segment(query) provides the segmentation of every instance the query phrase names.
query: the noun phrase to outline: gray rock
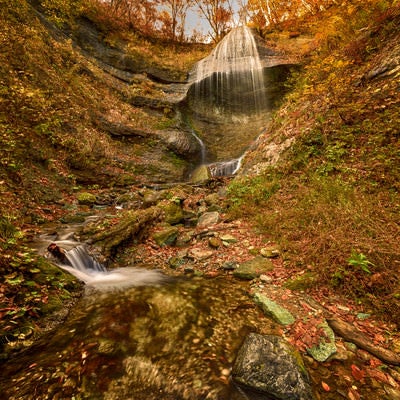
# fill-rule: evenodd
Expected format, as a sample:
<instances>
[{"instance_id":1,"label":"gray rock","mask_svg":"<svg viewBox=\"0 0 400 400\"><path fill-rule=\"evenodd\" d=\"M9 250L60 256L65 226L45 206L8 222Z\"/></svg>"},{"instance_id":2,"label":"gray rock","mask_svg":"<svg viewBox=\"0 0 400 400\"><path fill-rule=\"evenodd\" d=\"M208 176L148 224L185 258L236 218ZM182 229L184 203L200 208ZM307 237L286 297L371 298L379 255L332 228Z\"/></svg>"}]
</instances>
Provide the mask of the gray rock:
<instances>
[{"instance_id":1,"label":"gray rock","mask_svg":"<svg viewBox=\"0 0 400 400\"><path fill-rule=\"evenodd\" d=\"M189 133L175 129L168 130L160 131L158 133L169 149L178 155L186 158L190 157L193 159L194 156L200 154L201 149L197 140Z\"/></svg>"},{"instance_id":2,"label":"gray rock","mask_svg":"<svg viewBox=\"0 0 400 400\"><path fill-rule=\"evenodd\" d=\"M188 252L188 257L190 257L198 261L202 261L207 259L213 256L214 252L211 250L205 250L194 248Z\"/></svg>"},{"instance_id":3,"label":"gray rock","mask_svg":"<svg viewBox=\"0 0 400 400\"><path fill-rule=\"evenodd\" d=\"M256 397L260 399L293 400L314 400L309 378L302 359L297 350L286 341L280 337L271 335L262 335L251 333L246 338L238 353L235 363L232 370L232 379L245 390L254 391L264 396Z\"/></svg>"},{"instance_id":4,"label":"gray rock","mask_svg":"<svg viewBox=\"0 0 400 400\"><path fill-rule=\"evenodd\" d=\"M307 349L307 351L316 361L323 362L327 360L331 356L337 352L337 349L335 343L335 337L334 333L326 321L319 325L323 332L323 335L319 339L318 344L312 347Z\"/></svg>"},{"instance_id":5,"label":"gray rock","mask_svg":"<svg viewBox=\"0 0 400 400\"><path fill-rule=\"evenodd\" d=\"M214 211L215 212L207 212L201 215L198 221L197 226L200 227L207 227L214 224L218 223L220 218L220 214L218 212Z\"/></svg>"},{"instance_id":6,"label":"gray rock","mask_svg":"<svg viewBox=\"0 0 400 400\"><path fill-rule=\"evenodd\" d=\"M261 256L258 256L253 259L243 263L239 265L239 266L234 272L234 276L240 279L249 280L255 279L264 273L270 271L274 269L273 263L268 259Z\"/></svg>"},{"instance_id":7,"label":"gray rock","mask_svg":"<svg viewBox=\"0 0 400 400\"><path fill-rule=\"evenodd\" d=\"M283 307L278 304L267 297L259 293L255 293L254 298L255 302L260 306L263 311L265 315L273 319L277 322L283 325L288 325L294 323L295 319L291 313Z\"/></svg>"}]
</instances>

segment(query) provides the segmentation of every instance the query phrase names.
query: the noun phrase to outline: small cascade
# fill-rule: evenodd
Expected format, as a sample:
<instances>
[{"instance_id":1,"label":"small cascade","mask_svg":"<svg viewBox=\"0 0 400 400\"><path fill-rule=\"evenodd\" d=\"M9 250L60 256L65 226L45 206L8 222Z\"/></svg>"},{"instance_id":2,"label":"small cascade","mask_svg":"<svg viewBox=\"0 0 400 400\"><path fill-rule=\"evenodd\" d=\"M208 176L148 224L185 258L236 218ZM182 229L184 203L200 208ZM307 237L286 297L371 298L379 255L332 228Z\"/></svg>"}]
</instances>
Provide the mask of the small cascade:
<instances>
[{"instance_id":1,"label":"small cascade","mask_svg":"<svg viewBox=\"0 0 400 400\"><path fill-rule=\"evenodd\" d=\"M207 104L213 108L215 113L234 112L243 112L247 114L258 113L267 107L263 67L252 31L246 25L234 29L220 42L210 55L199 62L191 74L190 79L192 86L190 90L196 112L198 106Z\"/></svg>"},{"instance_id":2,"label":"small cascade","mask_svg":"<svg viewBox=\"0 0 400 400\"><path fill-rule=\"evenodd\" d=\"M79 245L65 252L65 257L69 264L76 270L84 272L92 271L95 272L105 272L106 268L93 257L89 255L86 249L83 245Z\"/></svg>"},{"instance_id":3,"label":"small cascade","mask_svg":"<svg viewBox=\"0 0 400 400\"><path fill-rule=\"evenodd\" d=\"M206 158L206 148L203 141L202 140L196 133L193 129L191 129L191 133L192 135L196 140L199 143L201 155L201 163L204 163Z\"/></svg>"},{"instance_id":4,"label":"small cascade","mask_svg":"<svg viewBox=\"0 0 400 400\"><path fill-rule=\"evenodd\" d=\"M242 159L242 157L239 158L223 162L219 162L208 165L209 170L212 177L227 176L231 176L236 174L239 169L241 165Z\"/></svg>"},{"instance_id":5,"label":"small cascade","mask_svg":"<svg viewBox=\"0 0 400 400\"><path fill-rule=\"evenodd\" d=\"M88 252L85 246L79 243L68 250L61 248L58 242L53 242L48 246L48 250L55 258L59 267L67 271L89 286L101 290L110 290L126 288L136 286L154 285L165 281L165 277L159 271L140 268L125 267L108 270L92 256Z\"/></svg>"}]
</instances>

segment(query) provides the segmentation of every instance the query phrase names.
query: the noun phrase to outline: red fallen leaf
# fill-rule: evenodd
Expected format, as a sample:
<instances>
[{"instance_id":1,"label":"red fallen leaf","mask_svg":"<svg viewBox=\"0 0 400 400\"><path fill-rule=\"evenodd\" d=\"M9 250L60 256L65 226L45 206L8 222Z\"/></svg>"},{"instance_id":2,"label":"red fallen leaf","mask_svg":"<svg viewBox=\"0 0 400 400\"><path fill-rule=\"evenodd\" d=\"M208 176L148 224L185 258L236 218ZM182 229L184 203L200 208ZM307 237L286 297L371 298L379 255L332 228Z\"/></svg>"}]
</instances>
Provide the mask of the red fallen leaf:
<instances>
[{"instance_id":1,"label":"red fallen leaf","mask_svg":"<svg viewBox=\"0 0 400 400\"><path fill-rule=\"evenodd\" d=\"M326 383L323 381L321 383L323 389L328 392L330 391L330 386Z\"/></svg>"},{"instance_id":2,"label":"red fallen leaf","mask_svg":"<svg viewBox=\"0 0 400 400\"><path fill-rule=\"evenodd\" d=\"M369 361L370 367L373 368L380 367L378 366L382 365L382 363L379 359L373 358L372 357Z\"/></svg>"},{"instance_id":3,"label":"red fallen leaf","mask_svg":"<svg viewBox=\"0 0 400 400\"><path fill-rule=\"evenodd\" d=\"M365 371L362 370L355 365L353 363L351 366L352 374L353 378L358 381L361 381L365 376Z\"/></svg>"},{"instance_id":4,"label":"red fallen leaf","mask_svg":"<svg viewBox=\"0 0 400 400\"><path fill-rule=\"evenodd\" d=\"M380 343L384 343L385 341L385 339L383 335L379 334L375 334L374 337L374 342Z\"/></svg>"}]
</instances>

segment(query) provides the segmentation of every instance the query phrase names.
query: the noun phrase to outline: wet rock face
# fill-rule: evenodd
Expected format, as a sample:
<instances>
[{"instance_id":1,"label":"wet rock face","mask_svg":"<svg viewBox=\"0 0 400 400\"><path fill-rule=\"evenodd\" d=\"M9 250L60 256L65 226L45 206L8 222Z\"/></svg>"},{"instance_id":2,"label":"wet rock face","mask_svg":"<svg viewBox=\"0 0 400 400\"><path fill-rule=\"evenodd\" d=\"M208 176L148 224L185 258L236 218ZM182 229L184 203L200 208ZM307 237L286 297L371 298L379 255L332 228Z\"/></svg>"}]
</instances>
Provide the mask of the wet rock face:
<instances>
[{"instance_id":1,"label":"wet rock face","mask_svg":"<svg viewBox=\"0 0 400 400\"><path fill-rule=\"evenodd\" d=\"M300 355L290 344L280 337L271 335L262 335L251 333L247 337L239 351L237 358L233 367L232 374L233 381L241 386L245 390L258 393L257 399L272 400L314 400L307 372Z\"/></svg>"}]
</instances>

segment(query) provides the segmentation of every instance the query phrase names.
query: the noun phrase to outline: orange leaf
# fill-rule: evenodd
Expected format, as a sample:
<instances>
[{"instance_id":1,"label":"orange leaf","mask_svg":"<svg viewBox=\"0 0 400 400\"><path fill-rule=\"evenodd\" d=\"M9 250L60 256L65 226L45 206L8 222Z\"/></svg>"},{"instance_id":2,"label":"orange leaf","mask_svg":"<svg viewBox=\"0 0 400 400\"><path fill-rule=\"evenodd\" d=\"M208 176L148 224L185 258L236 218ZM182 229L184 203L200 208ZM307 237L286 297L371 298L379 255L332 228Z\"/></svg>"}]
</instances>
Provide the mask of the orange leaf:
<instances>
[{"instance_id":1,"label":"orange leaf","mask_svg":"<svg viewBox=\"0 0 400 400\"><path fill-rule=\"evenodd\" d=\"M348 393L348 396L349 400L360 400L360 395L355 389L351 388Z\"/></svg>"},{"instance_id":2,"label":"orange leaf","mask_svg":"<svg viewBox=\"0 0 400 400\"><path fill-rule=\"evenodd\" d=\"M322 380L321 384L324 390L328 392L330 391L330 386L326 383L323 381Z\"/></svg>"},{"instance_id":3,"label":"orange leaf","mask_svg":"<svg viewBox=\"0 0 400 400\"><path fill-rule=\"evenodd\" d=\"M353 376L355 380L359 381L363 379L365 375L365 371L362 370L357 367L356 365L352 364L351 367L352 372L352 376Z\"/></svg>"}]
</instances>

